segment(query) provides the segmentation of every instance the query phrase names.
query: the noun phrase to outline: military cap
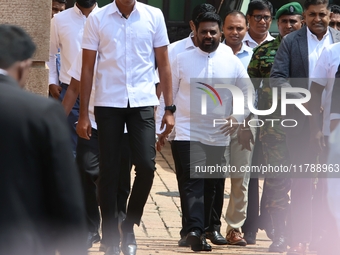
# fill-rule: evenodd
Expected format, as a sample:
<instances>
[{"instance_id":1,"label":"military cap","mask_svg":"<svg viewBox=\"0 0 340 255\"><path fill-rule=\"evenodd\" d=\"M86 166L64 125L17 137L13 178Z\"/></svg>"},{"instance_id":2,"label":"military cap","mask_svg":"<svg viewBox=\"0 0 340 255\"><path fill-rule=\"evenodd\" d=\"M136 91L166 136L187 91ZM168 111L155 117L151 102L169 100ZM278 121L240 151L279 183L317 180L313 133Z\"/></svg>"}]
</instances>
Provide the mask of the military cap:
<instances>
[{"instance_id":1,"label":"military cap","mask_svg":"<svg viewBox=\"0 0 340 255\"><path fill-rule=\"evenodd\" d=\"M278 19L279 19L280 16L285 15L302 15L303 11L303 9L301 5L297 2L291 2L289 3L288 3L279 8L279 9L276 13L275 18Z\"/></svg>"}]
</instances>

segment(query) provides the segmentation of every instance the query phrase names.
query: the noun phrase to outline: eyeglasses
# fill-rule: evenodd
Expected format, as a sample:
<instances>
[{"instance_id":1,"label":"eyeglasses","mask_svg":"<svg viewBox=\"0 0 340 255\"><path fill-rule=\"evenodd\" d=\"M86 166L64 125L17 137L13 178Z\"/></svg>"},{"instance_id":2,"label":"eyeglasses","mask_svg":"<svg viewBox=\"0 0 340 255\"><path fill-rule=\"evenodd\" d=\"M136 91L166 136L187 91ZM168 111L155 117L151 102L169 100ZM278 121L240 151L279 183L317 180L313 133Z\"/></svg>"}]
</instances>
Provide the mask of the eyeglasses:
<instances>
[{"instance_id":1,"label":"eyeglasses","mask_svg":"<svg viewBox=\"0 0 340 255\"><path fill-rule=\"evenodd\" d=\"M331 22L330 21L329 26L334 28L335 27L340 27L340 22Z\"/></svg>"},{"instance_id":2,"label":"eyeglasses","mask_svg":"<svg viewBox=\"0 0 340 255\"><path fill-rule=\"evenodd\" d=\"M265 15L261 16L263 15L250 15L253 16L255 21L258 22L260 22L263 18L264 20L265 21L269 21L273 18L271 16Z\"/></svg>"}]
</instances>

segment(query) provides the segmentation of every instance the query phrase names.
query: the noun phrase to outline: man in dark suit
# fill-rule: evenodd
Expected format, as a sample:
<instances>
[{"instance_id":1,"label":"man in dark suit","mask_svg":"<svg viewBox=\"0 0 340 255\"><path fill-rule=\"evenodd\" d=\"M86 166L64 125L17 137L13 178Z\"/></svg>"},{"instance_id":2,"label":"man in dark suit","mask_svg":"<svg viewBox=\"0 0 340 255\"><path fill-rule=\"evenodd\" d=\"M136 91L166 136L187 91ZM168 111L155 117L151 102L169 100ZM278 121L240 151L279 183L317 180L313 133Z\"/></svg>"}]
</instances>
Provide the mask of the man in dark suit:
<instances>
[{"instance_id":1,"label":"man in dark suit","mask_svg":"<svg viewBox=\"0 0 340 255\"><path fill-rule=\"evenodd\" d=\"M87 255L86 245L85 214L79 179L74 162L65 114L61 105L54 100L35 95L22 89L25 83L31 63L31 58L35 50L35 45L25 31L18 27L10 25L0 25L0 108L0 141L0 202L1 206L0 215L0 254L24 255L54 255L57 249L61 255Z\"/></svg>"},{"instance_id":2,"label":"man in dark suit","mask_svg":"<svg viewBox=\"0 0 340 255\"><path fill-rule=\"evenodd\" d=\"M299 30L291 33L283 39L277 52L271 72L270 87L297 87L309 89L309 76L315 66L316 62L322 51L323 47L340 41L340 32L328 27L330 12L327 0L306 0L304 4L304 19L307 26ZM299 177L305 178L293 178L291 190L291 231L288 233L290 238L290 249L286 255L299 254L304 254L306 248L305 244L310 242L312 209L312 196L313 178L309 174L305 164L315 164L317 156L314 152L309 149L310 131L308 116L305 116L298 108L293 105L287 105L287 112L286 119L295 119L299 124L293 128L286 128L286 141L289 152L290 160L292 165L297 167L302 173ZM287 95L287 98L303 98L304 96L299 93L292 93Z\"/></svg>"}]
</instances>

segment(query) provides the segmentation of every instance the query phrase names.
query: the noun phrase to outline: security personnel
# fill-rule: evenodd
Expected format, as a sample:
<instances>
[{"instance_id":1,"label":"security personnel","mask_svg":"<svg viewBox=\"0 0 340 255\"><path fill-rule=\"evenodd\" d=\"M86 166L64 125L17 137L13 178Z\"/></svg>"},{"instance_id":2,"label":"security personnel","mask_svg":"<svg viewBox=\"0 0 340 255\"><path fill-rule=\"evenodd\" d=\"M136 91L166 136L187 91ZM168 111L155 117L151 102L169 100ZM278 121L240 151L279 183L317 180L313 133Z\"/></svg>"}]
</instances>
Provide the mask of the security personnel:
<instances>
[{"instance_id":1,"label":"security personnel","mask_svg":"<svg viewBox=\"0 0 340 255\"><path fill-rule=\"evenodd\" d=\"M269 78L270 73L276 53L278 49L282 38L289 33L302 28L302 19L303 7L297 2L292 2L282 6L277 12L275 18L276 18L279 31L278 37L274 40L264 43L255 49L252 58L248 67L248 73L251 78L261 78L259 79L252 79L254 86L258 91L258 109L263 110L270 109L272 105L272 91L269 85L269 80L263 78ZM269 248L269 252L285 252L287 248L286 239L284 235L285 230L286 212L288 211L289 199L288 193L290 189L290 179L285 176L279 176L283 173L276 173L270 178L265 179L263 195L264 204L270 215L274 231L273 242ZM266 164L273 166L289 165L289 155L285 140L285 132L283 131L279 121L272 122L270 121L264 121L264 125L260 129L260 133L259 138L262 143L262 148ZM265 116L266 119L281 119L281 113L280 102L278 102L278 106L273 114Z\"/></svg>"}]
</instances>

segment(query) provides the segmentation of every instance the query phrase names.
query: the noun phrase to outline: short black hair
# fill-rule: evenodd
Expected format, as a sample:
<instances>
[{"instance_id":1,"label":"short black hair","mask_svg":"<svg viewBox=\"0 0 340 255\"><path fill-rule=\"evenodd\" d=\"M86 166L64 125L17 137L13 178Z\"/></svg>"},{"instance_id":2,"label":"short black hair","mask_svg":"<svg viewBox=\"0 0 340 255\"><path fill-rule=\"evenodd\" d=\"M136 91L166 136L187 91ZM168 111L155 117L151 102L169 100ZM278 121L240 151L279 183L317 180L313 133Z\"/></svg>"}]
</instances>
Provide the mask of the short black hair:
<instances>
[{"instance_id":1,"label":"short black hair","mask_svg":"<svg viewBox=\"0 0 340 255\"><path fill-rule=\"evenodd\" d=\"M243 12L242 12L238 10L230 10L232 11L228 11L225 16L224 19L224 23L227 16L234 15L234 16L238 14L240 15L245 19L246 25L248 25L248 21L246 17Z\"/></svg>"},{"instance_id":2,"label":"short black hair","mask_svg":"<svg viewBox=\"0 0 340 255\"><path fill-rule=\"evenodd\" d=\"M65 4L66 6L67 2L66 0L52 0L52 2L57 2L63 4Z\"/></svg>"},{"instance_id":3,"label":"short black hair","mask_svg":"<svg viewBox=\"0 0 340 255\"><path fill-rule=\"evenodd\" d=\"M13 25L6 24L2 24L0 27L0 69L6 69L10 67L15 63L19 61L29 60L33 55L35 51L36 47L30 36L20 27Z\"/></svg>"},{"instance_id":4,"label":"short black hair","mask_svg":"<svg viewBox=\"0 0 340 255\"><path fill-rule=\"evenodd\" d=\"M330 11L331 9L331 12L336 14L340 14L340 6L338 5L334 5L336 4L332 5Z\"/></svg>"},{"instance_id":5,"label":"short black hair","mask_svg":"<svg viewBox=\"0 0 340 255\"><path fill-rule=\"evenodd\" d=\"M304 9L306 10L310 7L308 6L314 5L327 4L327 9L330 9L329 1L327 0L305 0L304 5Z\"/></svg>"},{"instance_id":6,"label":"short black hair","mask_svg":"<svg viewBox=\"0 0 340 255\"><path fill-rule=\"evenodd\" d=\"M207 12L200 14L194 21L195 26L197 31L201 22L217 22L218 26L221 31L222 27L222 22L221 17L217 14L213 12Z\"/></svg>"},{"instance_id":7,"label":"short black hair","mask_svg":"<svg viewBox=\"0 0 340 255\"><path fill-rule=\"evenodd\" d=\"M196 6L195 7L192 12L192 16L191 20L194 21L195 21L198 16L203 13L209 12L216 13L216 8L210 4L204 3Z\"/></svg>"},{"instance_id":8,"label":"short black hair","mask_svg":"<svg viewBox=\"0 0 340 255\"><path fill-rule=\"evenodd\" d=\"M248 9L246 15L253 15L253 12L256 10L270 10L268 11L272 14L270 15L273 16L273 6L270 1L266 0L252 0L248 5Z\"/></svg>"}]
</instances>

